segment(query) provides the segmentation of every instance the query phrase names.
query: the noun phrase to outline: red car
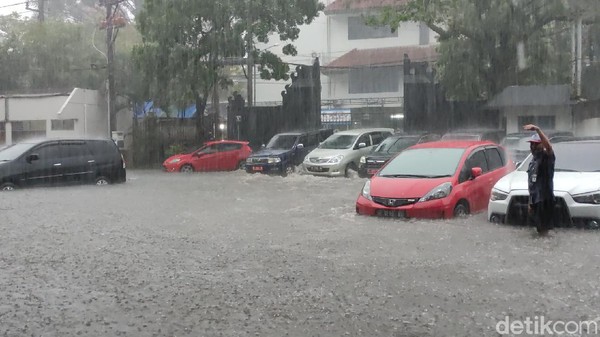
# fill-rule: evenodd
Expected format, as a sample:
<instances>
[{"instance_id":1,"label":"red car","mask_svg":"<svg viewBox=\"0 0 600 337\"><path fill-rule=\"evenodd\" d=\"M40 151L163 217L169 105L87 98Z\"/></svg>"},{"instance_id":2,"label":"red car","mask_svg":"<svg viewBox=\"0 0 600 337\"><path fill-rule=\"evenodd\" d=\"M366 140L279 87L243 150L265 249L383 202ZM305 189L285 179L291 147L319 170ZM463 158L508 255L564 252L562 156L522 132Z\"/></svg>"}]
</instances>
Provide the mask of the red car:
<instances>
[{"instance_id":1,"label":"red car","mask_svg":"<svg viewBox=\"0 0 600 337\"><path fill-rule=\"evenodd\" d=\"M206 142L204 146L190 153L184 154L178 154L170 157L163 162L164 169L168 172L183 172L206 171L218 171L235 170L244 167L246 159L252 152L246 141L221 140L222 141L214 141Z\"/></svg>"},{"instance_id":2,"label":"red car","mask_svg":"<svg viewBox=\"0 0 600 337\"><path fill-rule=\"evenodd\" d=\"M401 152L387 163L378 173L365 183L356 203L356 212L359 214L401 218L449 218L482 211L487 208L492 187L502 177L516 168L507 156L503 147L489 141L438 141L415 145Z\"/></svg>"}]
</instances>

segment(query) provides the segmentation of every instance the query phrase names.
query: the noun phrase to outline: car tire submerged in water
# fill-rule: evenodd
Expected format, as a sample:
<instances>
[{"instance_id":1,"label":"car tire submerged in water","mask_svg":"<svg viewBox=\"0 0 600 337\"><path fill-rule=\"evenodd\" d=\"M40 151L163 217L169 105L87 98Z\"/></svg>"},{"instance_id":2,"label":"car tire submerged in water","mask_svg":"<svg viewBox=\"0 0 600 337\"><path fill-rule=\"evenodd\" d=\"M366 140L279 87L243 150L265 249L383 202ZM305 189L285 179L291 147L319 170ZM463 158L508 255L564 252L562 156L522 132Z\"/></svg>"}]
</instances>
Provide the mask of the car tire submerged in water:
<instances>
[{"instance_id":1,"label":"car tire submerged in water","mask_svg":"<svg viewBox=\"0 0 600 337\"><path fill-rule=\"evenodd\" d=\"M347 178L351 178L353 173L352 171L357 172L358 172L358 169L355 163L353 161L346 166L344 173L344 176Z\"/></svg>"},{"instance_id":2,"label":"car tire submerged in water","mask_svg":"<svg viewBox=\"0 0 600 337\"><path fill-rule=\"evenodd\" d=\"M95 185L101 186L108 185L110 184L110 180L104 176L98 176L95 181Z\"/></svg>"},{"instance_id":3,"label":"car tire submerged in water","mask_svg":"<svg viewBox=\"0 0 600 337\"><path fill-rule=\"evenodd\" d=\"M282 176L285 177L289 175L294 173L295 171L295 169L293 165L289 165L285 167L285 168L282 172Z\"/></svg>"},{"instance_id":4,"label":"car tire submerged in water","mask_svg":"<svg viewBox=\"0 0 600 337\"><path fill-rule=\"evenodd\" d=\"M247 161L243 160L239 162L237 168L235 169L240 170L245 170L245 166L246 162Z\"/></svg>"},{"instance_id":5,"label":"car tire submerged in water","mask_svg":"<svg viewBox=\"0 0 600 337\"><path fill-rule=\"evenodd\" d=\"M184 165L180 168L180 172L183 173L190 173L194 172L194 169L192 165L188 164L185 165Z\"/></svg>"},{"instance_id":6,"label":"car tire submerged in water","mask_svg":"<svg viewBox=\"0 0 600 337\"><path fill-rule=\"evenodd\" d=\"M0 191L12 191L16 189L16 186L12 183L2 183L4 184L0 184Z\"/></svg>"},{"instance_id":7,"label":"car tire submerged in water","mask_svg":"<svg viewBox=\"0 0 600 337\"><path fill-rule=\"evenodd\" d=\"M466 201L462 200L456 204L456 205L453 211L454 218L455 217L464 217L468 215L469 213L469 207Z\"/></svg>"}]
</instances>

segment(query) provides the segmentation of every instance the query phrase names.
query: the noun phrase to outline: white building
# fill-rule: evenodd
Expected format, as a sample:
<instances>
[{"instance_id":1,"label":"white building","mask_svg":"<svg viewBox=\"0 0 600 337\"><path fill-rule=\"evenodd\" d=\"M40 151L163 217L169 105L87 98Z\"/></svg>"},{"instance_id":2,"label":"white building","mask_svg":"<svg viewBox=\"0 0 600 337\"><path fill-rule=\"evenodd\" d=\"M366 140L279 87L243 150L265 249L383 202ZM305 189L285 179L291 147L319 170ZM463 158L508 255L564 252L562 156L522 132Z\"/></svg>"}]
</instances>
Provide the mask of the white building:
<instances>
[{"instance_id":1,"label":"white building","mask_svg":"<svg viewBox=\"0 0 600 337\"><path fill-rule=\"evenodd\" d=\"M383 6L399 2L388 0L326 0L324 12L309 25L300 27L301 31L299 39L294 42L299 54L295 57L282 57L285 62L304 64L311 64L315 57L319 57L321 66L322 102L322 111L324 116L337 116L326 120L349 124L351 117L353 126L393 126L400 127L403 115L404 87L403 65L405 54L413 62L428 62L436 59L436 34L424 24L415 22L402 23L396 31L386 27L375 27L366 25L364 19L367 14L374 14ZM285 83L255 79L256 105L273 105L281 100L281 91ZM276 53L280 48L278 39L271 39L268 44L257 48L271 50Z\"/></svg>"},{"instance_id":2,"label":"white building","mask_svg":"<svg viewBox=\"0 0 600 337\"><path fill-rule=\"evenodd\" d=\"M108 115L102 98L98 91L76 88L69 94L65 93L47 94L16 95L0 96L0 144L11 144L29 138L40 138L44 137L51 138L65 137L72 138L78 137L87 138L109 138Z\"/></svg>"}]
</instances>

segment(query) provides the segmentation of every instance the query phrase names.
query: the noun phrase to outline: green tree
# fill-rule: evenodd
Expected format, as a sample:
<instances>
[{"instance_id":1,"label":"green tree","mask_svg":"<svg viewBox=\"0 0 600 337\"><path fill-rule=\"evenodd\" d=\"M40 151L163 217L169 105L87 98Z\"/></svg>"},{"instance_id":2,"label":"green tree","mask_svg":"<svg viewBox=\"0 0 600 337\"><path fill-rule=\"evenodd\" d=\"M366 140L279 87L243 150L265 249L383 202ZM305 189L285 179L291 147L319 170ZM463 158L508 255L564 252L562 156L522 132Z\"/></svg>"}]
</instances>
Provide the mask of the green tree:
<instances>
[{"instance_id":1,"label":"green tree","mask_svg":"<svg viewBox=\"0 0 600 337\"><path fill-rule=\"evenodd\" d=\"M570 56L570 25L567 21L571 13L561 0L411 0L407 4L395 7L387 7L371 22L398 27L402 22L409 21L424 22L439 35L439 59L437 63L439 79L446 89L449 96L460 99L488 99L510 85L569 83Z\"/></svg>"},{"instance_id":2,"label":"green tree","mask_svg":"<svg viewBox=\"0 0 600 337\"><path fill-rule=\"evenodd\" d=\"M260 64L259 69L263 78L287 79L289 70L287 64L283 63L279 57L268 51L257 51L252 48L255 41L268 42L270 34L278 34L282 41L294 41L299 35L299 25L311 23L323 6L316 0L178 0L146 0L143 9L137 17L138 28L142 36L142 44L134 48L134 58L144 84L141 96L151 98L160 106L166 108L172 104L180 108L186 106L191 102L196 102L199 127L202 127L202 117L208 97L216 85L222 88L230 86L232 82L223 68L228 60L235 58L239 59L249 52ZM289 42L283 49L284 54L295 55L297 50Z\"/></svg>"}]
</instances>

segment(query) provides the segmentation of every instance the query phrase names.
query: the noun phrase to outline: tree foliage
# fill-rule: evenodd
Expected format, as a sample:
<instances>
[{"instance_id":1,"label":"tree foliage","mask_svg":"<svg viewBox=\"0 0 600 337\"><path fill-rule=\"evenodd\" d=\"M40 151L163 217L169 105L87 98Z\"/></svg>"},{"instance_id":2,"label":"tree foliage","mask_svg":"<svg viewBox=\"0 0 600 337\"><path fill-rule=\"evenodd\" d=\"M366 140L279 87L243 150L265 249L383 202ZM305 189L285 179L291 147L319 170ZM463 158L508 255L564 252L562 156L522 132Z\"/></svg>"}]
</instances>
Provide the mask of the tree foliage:
<instances>
[{"instance_id":1,"label":"tree foliage","mask_svg":"<svg viewBox=\"0 0 600 337\"><path fill-rule=\"evenodd\" d=\"M76 87L105 91L106 67L106 59L105 32L99 30L93 22L80 23L49 19L42 23L12 15L0 17L0 31L5 32L0 44L0 93L16 93L69 91ZM131 96L135 91L132 87L135 82L131 62L131 50L133 45L139 41L137 31L132 27L120 29L115 54L117 92L122 95Z\"/></svg>"},{"instance_id":2,"label":"tree foliage","mask_svg":"<svg viewBox=\"0 0 600 337\"><path fill-rule=\"evenodd\" d=\"M227 87L233 83L223 69L227 60L240 59L249 53L260 65L261 76L265 78L286 79L290 69L276 55L267 51L258 51L252 48L255 41L268 43L270 34L277 34L281 40L290 42L282 48L285 54L296 55L296 48L290 43L299 37L299 25L311 23L323 6L316 0L178 0L146 0L143 9L137 17L138 28L142 36L142 43L134 48L134 58L144 84L142 95L152 99L162 107L173 105L180 107L186 106L191 102L195 102L199 113L203 112L208 97L214 86Z\"/></svg>"},{"instance_id":3,"label":"tree foliage","mask_svg":"<svg viewBox=\"0 0 600 337\"><path fill-rule=\"evenodd\" d=\"M567 8L562 0L411 0L404 5L385 8L375 21L380 24L388 24L396 28L404 21L417 21L424 22L439 35L439 59L437 63L439 79L451 97L461 99L487 99L503 90L506 86L513 85L569 83L569 74L571 55L570 24L568 20L577 14L577 7Z\"/></svg>"}]
</instances>

